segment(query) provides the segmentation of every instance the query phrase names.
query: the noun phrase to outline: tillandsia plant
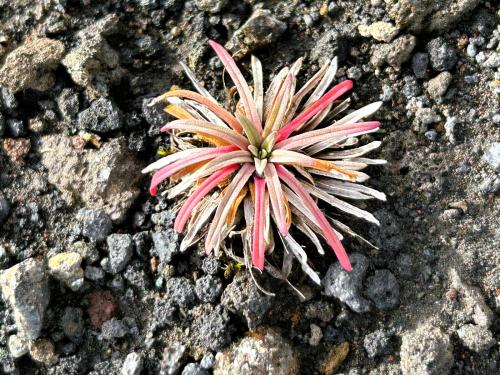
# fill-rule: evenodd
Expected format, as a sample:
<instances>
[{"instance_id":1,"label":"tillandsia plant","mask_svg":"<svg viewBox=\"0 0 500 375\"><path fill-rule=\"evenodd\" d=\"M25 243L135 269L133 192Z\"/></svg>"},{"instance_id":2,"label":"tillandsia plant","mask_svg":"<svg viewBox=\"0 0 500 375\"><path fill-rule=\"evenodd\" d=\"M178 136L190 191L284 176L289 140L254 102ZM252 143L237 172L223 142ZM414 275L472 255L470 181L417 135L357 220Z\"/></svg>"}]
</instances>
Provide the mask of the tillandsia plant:
<instances>
[{"instance_id":1,"label":"tillandsia plant","mask_svg":"<svg viewBox=\"0 0 500 375\"><path fill-rule=\"evenodd\" d=\"M318 206L318 200L324 201L339 210L377 224L377 219L371 214L341 199L360 200L375 198L385 200L385 194L357 183L366 181L369 176L360 171L371 164L384 164L384 160L367 159L362 156L381 145L377 140L357 148L357 136L377 131L380 125L377 121L361 121L375 112L382 102L373 103L339 118L349 107L350 99L338 100L353 87L352 81L346 80L329 89L337 70L337 58L329 61L297 91L297 76L302 64L302 57L290 67L283 68L272 80L264 92L262 64L255 56L250 57L254 87L250 87L229 53L220 45L213 41L209 41L235 85L231 99L238 95L232 110L225 109L200 83L186 65L181 64L198 92L174 89L154 99L151 103L167 102L165 111L178 119L167 124L160 130L171 133L171 140L176 152L162 158L145 168L144 173L154 172L149 190L152 195L156 195L161 184L170 178L169 188L165 193L171 198L181 196L173 229L180 233L187 226L187 232L181 244L181 251L204 237L206 253L224 247L225 239L236 232L242 236L245 265L262 270L266 269L274 276L286 280L290 272L293 258L297 259L302 268L313 281L320 284L319 277L309 264L307 254L292 236L292 232L299 231L309 238L320 253L324 254L321 238L331 247L343 268L349 272L352 267L343 245L341 232L357 236L349 227L337 220L326 216ZM283 264L280 271L264 257L274 251L276 234L280 237L284 247Z\"/></svg>"}]
</instances>

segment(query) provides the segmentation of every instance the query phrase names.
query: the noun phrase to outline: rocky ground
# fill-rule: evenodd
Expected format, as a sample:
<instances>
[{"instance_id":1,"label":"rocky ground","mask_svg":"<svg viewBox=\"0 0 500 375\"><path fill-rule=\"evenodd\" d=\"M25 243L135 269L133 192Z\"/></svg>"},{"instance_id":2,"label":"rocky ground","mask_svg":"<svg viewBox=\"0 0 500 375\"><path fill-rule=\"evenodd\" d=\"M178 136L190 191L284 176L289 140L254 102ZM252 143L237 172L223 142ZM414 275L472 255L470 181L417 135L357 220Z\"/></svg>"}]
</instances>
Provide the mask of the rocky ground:
<instances>
[{"instance_id":1,"label":"rocky ground","mask_svg":"<svg viewBox=\"0 0 500 375\"><path fill-rule=\"evenodd\" d=\"M499 104L500 82L500 15L494 1L468 0L342 0L244 1L212 0L78 0L0 0L0 256L2 301L0 305L0 372L8 374L319 374L386 375L499 374L500 304L500 121ZM147 195L148 177L140 175L140 169L170 145L158 130L168 117L159 108L146 106L150 99L174 85L190 87L177 62L186 61L215 96L224 99L220 64L206 44L209 38L227 44L248 74L250 52L260 56L267 77L304 55L304 81L326 60L337 54L342 67L336 78L355 80L354 108L381 99L385 104L377 116L383 123L383 131L370 137L384 141L377 157L388 159L387 166L371 168L369 185L387 193L388 201L368 204L381 223L379 228L348 221L362 235L378 246L378 250L354 239L345 240L355 266L351 274L341 271L332 253L320 258L309 246L312 265L323 276L323 289L311 284L296 265L291 281L307 298L301 302L287 285L265 274L259 282L277 295L273 298L260 294L243 268L225 255L206 257L198 247L181 251L172 227L172 202Z\"/></svg>"}]
</instances>

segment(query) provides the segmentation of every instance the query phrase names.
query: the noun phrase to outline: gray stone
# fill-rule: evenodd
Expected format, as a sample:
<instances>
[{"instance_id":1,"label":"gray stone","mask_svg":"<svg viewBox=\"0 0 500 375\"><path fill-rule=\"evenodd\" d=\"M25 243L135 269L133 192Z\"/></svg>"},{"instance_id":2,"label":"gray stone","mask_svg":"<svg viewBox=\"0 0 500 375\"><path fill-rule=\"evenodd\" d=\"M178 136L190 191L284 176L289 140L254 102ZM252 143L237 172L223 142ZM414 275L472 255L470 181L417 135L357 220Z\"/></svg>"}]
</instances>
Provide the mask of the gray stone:
<instances>
[{"instance_id":1,"label":"gray stone","mask_svg":"<svg viewBox=\"0 0 500 375\"><path fill-rule=\"evenodd\" d=\"M18 107L18 102L13 92L11 91L6 87L1 87L0 85L0 109L6 113L9 114L13 114L14 112Z\"/></svg>"},{"instance_id":2,"label":"gray stone","mask_svg":"<svg viewBox=\"0 0 500 375\"><path fill-rule=\"evenodd\" d=\"M195 288L190 279L183 277L173 277L168 279L166 283L166 296L174 303L183 308L188 308L193 306L196 300Z\"/></svg>"},{"instance_id":3,"label":"gray stone","mask_svg":"<svg viewBox=\"0 0 500 375\"><path fill-rule=\"evenodd\" d=\"M60 322L61 327L66 337L76 344L80 344L84 333L84 329L83 310L79 308L73 307L67 307L65 310Z\"/></svg>"},{"instance_id":4,"label":"gray stone","mask_svg":"<svg viewBox=\"0 0 500 375\"><path fill-rule=\"evenodd\" d=\"M106 340L112 340L125 337L129 332L127 325L122 321L115 318L106 321L102 324L101 331L101 337Z\"/></svg>"},{"instance_id":5,"label":"gray stone","mask_svg":"<svg viewBox=\"0 0 500 375\"><path fill-rule=\"evenodd\" d=\"M347 71L347 77L350 79L359 80L362 76L362 70L358 67L355 66L350 68Z\"/></svg>"},{"instance_id":6,"label":"gray stone","mask_svg":"<svg viewBox=\"0 0 500 375\"><path fill-rule=\"evenodd\" d=\"M33 360L34 360L47 366L52 366L58 361L58 357L55 351L55 347L53 342L47 339L39 339L30 343L29 352Z\"/></svg>"},{"instance_id":7,"label":"gray stone","mask_svg":"<svg viewBox=\"0 0 500 375\"><path fill-rule=\"evenodd\" d=\"M333 58L341 53L341 47L342 43L340 34L336 31L334 29L330 29L323 34L315 43L311 50L310 56L312 61L316 61L322 65Z\"/></svg>"},{"instance_id":8,"label":"gray stone","mask_svg":"<svg viewBox=\"0 0 500 375\"><path fill-rule=\"evenodd\" d=\"M428 82L427 89L430 96L435 99L438 99L445 95L451 82L453 77L451 73L446 71L439 74Z\"/></svg>"},{"instance_id":9,"label":"gray stone","mask_svg":"<svg viewBox=\"0 0 500 375\"><path fill-rule=\"evenodd\" d=\"M218 273L221 269L220 263L218 259L214 256L213 255L203 258L202 263L202 269L204 273L210 275L214 275Z\"/></svg>"},{"instance_id":10,"label":"gray stone","mask_svg":"<svg viewBox=\"0 0 500 375\"><path fill-rule=\"evenodd\" d=\"M230 311L244 318L250 330L255 329L263 320L267 311L269 310L272 305L272 298L261 293L249 276L245 273L238 273L230 284L224 290L221 304Z\"/></svg>"},{"instance_id":11,"label":"gray stone","mask_svg":"<svg viewBox=\"0 0 500 375\"><path fill-rule=\"evenodd\" d=\"M140 375L141 372L143 367L143 363L141 354L136 352L132 352L127 355L127 356L122 366L121 371L121 375Z\"/></svg>"},{"instance_id":12,"label":"gray stone","mask_svg":"<svg viewBox=\"0 0 500 375\"><path fill-rule=\"evenodd\" d=\"M98 242L102 241L107 238L108 234L111 232L113 224L110 218L104 211L100 210L84 209L79 209L77 216L77 220L81 223L82 227L82 232L83 236L84 236L92 241Z\"/></svg>"},{"instance_id":13,"label":"gray stone","mask_svg":"<svg viewBox=\"0 0 500 375\"><path fill-rule=\"evenodd\" d=\"M391 85L384 84L382 87L382 94L380 95L380 99L384 102L389 102L392 98L394 94L394 90Z\"/></svg>"},{"instance_id":14,"label":"gray stone","mask_svg":"<svg viewBox=\"0 0 500 375\"><path fill-rule=\"evenodd\" d=\"M392 18L401 29L406 28L415 32L442 32L447 30L458 22L461 18L470 14L481 0L445 0L441 1L427 0L421 0L417 1L411 0L398 0L396 1L387 2L387 14Z\"/></svg>"},{"instance_id":15,"label":"gray stone","mask_svg":"<svg viewBox=\"0 0 500 375\"><path fill-rule=\"evenodd\" d=\"M458 59L455 49L442 37L437 38L433 39L427 44L427 50L429 54L430 58L430 62L433 69L437 71L444 71L452 69L455 65Z\"/></svg>"},{"instance_id":16,"label":"gray stone","mask_svg":"<svg viewBox=\"0 0 500 375\"><path fill-rule=\"evenodd\" d=\"M429 108L419 108L416 112L415 117L413 121L413 130L423 135L428 129L429 125L436 123L441 121L441 116L434 111L433 109Z\"/></svg>"},{"instance_id":17,"label":"gray stone","mask_svg":"<svg viewBox=\"0 0 500 375\"><path fill-rule=\"evenodd\" d=\"M74 89L66 88L61 91L61 93L57 99L58 108L60 112L64 117L71 118L75 117L79 111L79 100L77 92Z\"/></svg>"},{"instance_id":18,"label":"gray stone","mask_svg":"<svg viewBox=\"0 0 500 375\"><path fill-rule=\"evenodd\" d=\"M13 374L17 375L18 371L14 359L9 353L7 349L3 347L0 347L0 370L3 370L4 373L9 374Z\"/></svg>"},{"instance_id":19,"label":"gray stone","mask_svg":"<svg viewBox=\"0 0 500 375\"><path fill-rule=\"evenodd\" d=\"M22 136L26 133L23 121L18 119L8 119L7 122L7 128L12 137L17 138Z\"/></svg>"},{"instance_id":20,"label":"gray stone","mask_svg":"<svg viewBox=\"0 0 500 375\"><path fill-rule=\"evenodd\" d=\"M325 301L313 301L308 304L306 308L305 315L308 319L317 319L325 323L329 322L333 319L335 315L333 305L332 303Z\"/></svg>"},{"instance_id":21,"label":"gray stone","mask_svg":"<svg viewBox=\"0 0 500 375\"><path fill-rule=\"evenodd\" d=\"M154 246L153 252L159 257L161 263L166 264L171 263L172 257L180 252L179 245L177 244L177 240L178 236L176 232L170 229L162 232L153 233L152 238Z\"/></svg>"},{"instance_id":22,"label":"gray stone","mask_svg":"<svg viewBox=\"0 0 500 375\"><path fill-rule=\"evenodd\" d=\"M198 8L199 9L206 12L214 14L216 13L220 13L227 5L229 1L230 0L195 0L195 3Z\"/></svg>"},{"instance_id":23,"label":"gray stone","mask_svg":"<svg viewBox=\"0 0 500 375\"><path fill-rule=\"evenodd\" d=\"M370 302L363 297L361 292L363 280L369 265L369 261L364 255L357 253L352 253L350 258L353 269L351 272L344 271L340 264L336 263L330 266L322 282L325 289L325 294L339 299L342 302L346 304L354 311L359 313L368 312L370 309Z\"/></svg>"},{"instance_id":24,"label":"gray stone","mask_svg":"<svg viewBox=\"0 0 500 375\"><path fill-rule=\"evenodd\" d=\"M164 110L162 105L160 104L155 105L151 106L149 105L153 98L145 98L142 102L142 116L146 121L150 125L157 128L160 128L168 122L168 116Z\"/></svg>"},{"instance_id":25,"label":"gray stone","mask_svg":"<svg viewBox=\"0 0 500 375\"><path fill-rule=\"evenodd\" d=\"M211 275L207 275L201 277L196 280L195 287L195 291L197 296L200 301L205 302L214 303L221 294L222 292L222 284L221 280L217 277Z\"/></svg>"},{"instance_id":26,"label":"gray stone","mask_svg":"<svg viewBox=\"0 0 500 375\"><path fill-rule=\"evenodd\" d=\"M211 353L207 353L209 354L204 355L200 362L201 367L208 370L212 368L214 368L213 367L215 363L215 356Z\"/></svg>"},{"instance_id":27,"label":"gray stone","mask_svg":"<svg viewBox=\"0 0 500 375\"><path fill-rule=\"evenodd\" d=\"M9 351L13 358L19 358L28 353L29 349L29 341L25 339L21 338L17 335L13 335L9 336L7 344Z\"/></svg>"},{"instance_id":28,"label":"gray stone","mask_svg":"<svg viewBox=\"0 0 500 375\"><path fill-rule=\"evenodd\" d=\"M196 345L209 350L216 351L220 351L231 342L230 327L229 325L230 321L229 314L219 305L212 307L212 305L201 305L202 311L200 317L194 326L194 336Z\"/></svg>"},{"instance_id":29,"label":"gray stone","mask_svg":"<svg viewBox=\"0 0 500 375\"><path fill-rule=\"evenodd\" d=\"M78 33L79 42L65 57L62 62L67 69L71 77L75 83L86 88L87 95L92 99L108 95L110 86L119 82L123 76L125 71L119 66L119 54L113 50L106 40L105 37L116 32L119 17L115 14L111 14L85 28Z\"/></svg>"},{"instance_id":30,"label":"gray stone","mask_svg":"<svg viewBox=\"0 0 500 375\"><path fill-rule=\"evenodd\" d=\"M285 375L294 375L299 373L299 366L297 357L291 345L276 332L270 329L261 330L259 337L253 336L249 336L245 337L225 351L217 354L214 369L214 375L225 375L236 374L243 375L262 374Z\"/></svg>"},{"instance_id":31,"label":"gray stone","mask_svg":"<svg viewBox=\"0 0 500 375\"><path fill-rule=\"evenodd\" d=\"M121 112L114 103L107 99L103 98L99 98L93 102L90 107L80 113L79 113L77 121L79 128L100 133L106 133L121 128Z\"/></svg>"},{"instance_id":32,"label":"gray stone","mask_svg":"<svg viewBox=\"0 0 500 375\"><path fill-rule=\"evenodd\" d=\"M454 362L449 336L443 333L439 328L435 327L431 324L422 324L414 331L406 333L402 338L401 351L401 368L404 375L444 375L449 374Z\"/></svg>"},{"instance_id":33,"label":"gray stone","mask_svg":"<svg viewBox=\"0 0 500 375\"><path fill-rule=\"evenodd\" d=\"M131 259L133 252L133 243L132 236L128 234L120 234L116 233L108 236L106 240L108 248L109 256L109 261L110 273L115 274L123 270Z\"/></svg>"},{"instance_id":34,"label":"gray stone","mask_svg":"<svg viewBox=\"0 0 500 375\"><path fill-rule=\"evenodd\" d=\"M477 325L488 328L492 325L495 316L493 312L486 303L479 289L475 287L468 285L462 281L458 273L455 269L451 269L450 272L451 286L459 292L460 299L459 299L461 306L467 317L473 321Z\"/></svg>"},{"instance_id":35,"label":"gray stone","mask_svg":"<svg viewBox=\"0 0 500 375\"><path fill-rule=\"evenodd\" d=\"M491 168L497 172L500 172L500 142L494 142L490 147L485 153L483 157L486 162L491 166Z\"/></svg>"},{"instance_id":36,"label":"gray stone","mask_svg":"<svg viewBox=\"0 0 500 375\"><path fill-rule=\"evenodd\" d=\"M123 221L129 208L137 197L140 191L137 185L141 176L141 164L127 147L127 143L124 137L111 139L106 142L97 150L93 149L75 150L72 145L70 136L51 135L42 138L41 143L42 164L48 169L48 176L49 182L55 185L63 194L63 198L70 204L77 202L82 203L88 208L102 210L115 222Z\"/></svg>"},{"instance_id":37,"label":"gray stone","mask_svg":"<svg viewBox=\"0 0 500 375\"><path fill-rule=\"evenodd\" d=\"M5 58L5 62L0 70L0 85L9 88L11 91L16 92L29 88L41 91L47 90L53 86L55 82L55 77L53 71L61 61L64 55L64 44L60 41L54 40L47 38L36 38L26 42L22 45L13 51Z\"/></svg>"},{"instance_id":38,"label":"gray stone","mask_svg":"<svg viewBox=\"0 0 500 375\"><path fill-rule=\"evenodd\" d=\"M38 338L41 332L45 310L49 302L50 296L50 291L48 283L48 276L46 268L43 262L30 258L4 271L0 275L0 283L3 298L8 301L13 310L19 337L25 339L34 339Z\"/></svg>"},{"instance_id":39,"label":"gray stone","mask_svg":"<svg viewBox=\"0 0 500 375\"><path fill-rule=\"evenodd\" d=\"M99 281L103 280L107 276L106 275L103 269L98 267L90 266L86 266L88 267L85 267L84 275L86 279L94 281Z\"/></svg>"},{"instance_id":40,"label":"gray stone","mask_svg":"<svg viewBox=\"0 0 500 375\"><path fill-rule=\"evenodd\" d=\"M363 343L365 349L369 358L374 358L381 355L388 354L388 351L390 343L390 337L385 331L381 330L377 330L365 336Z\"/></svg>"},{"instance_id":41,"label":"gray stone","mask_svg":"<svg viewBox=\"0 0 500 375\"><path fill-rule=\"evenodd\" d=\"M256 50L267 46L273 43L284 33L287 28L286 23L280 21L274 17L271 11L263 9L257 9L250 17L235 33L227 45L228 48L236 53L235 58L240 58Z\"/></svg>"},{"instance_id":42,"label":"gray stone","mask_svg":"<svg viewBox=\"0 0 500 375\"><path fill-rule=\"evenodd\" d=\"M10 210L10 205L8 201L1 195L0 196L0 224L2 224L5 220L9 214Z\"/></svg>"},{"instance_id":43,"label":"gray stone","mask_svg":"<svg viewBox=\"0 0 500 375\"><path fill-rule=\"evenodd\" d=\"M421 86L415 77L411 76L405 76L404 79L404 85L402 90L403 94L408 99L415 97L421 94L422 88L421 90Z\"/></svg>"},{"instance_id":44,"label":"gray stone","mask_svg":"<svg viewBox=\"0 0 500 375\"><path fill-rule=\"evenodd\" d=\"M498 52L492 52L484 62L482 65L487 68L493 68L491 69L499 68L500 66L500 53Z\"/></svg>"},{"instance_id":45,"label":"gray stone","mask_svg":"<svg viewBox=\"0 0 500 375\"><path fill-rule=\"evenodd\" d=\"M427 70L429 62L429 55L426 53L417 52L419 53L415 53L412 59L412 69L416 78L425 78L427 74Z\"/></svg>"},{"instance_id":46,"label":"gray stone","mask_svg":"<svg viewBox=\"0 0 500 375\"><path fill-rule=\"evenodd\" d=\"M412 35L402 35L389 44L381 44L373 45L372 48L370 62L376 67L380 67L387 63L398 70L403 63L409 60L412 52L416 44L416 38Z\"/></svg>"},{"instance_id":47,"label":"gray stone","mask_svg":"<svg viewBox=\"0 0 500 375\"><path fill-rule=\"evenodd\" d=\"M209 372L198 364L194 363L188 363L184 368L182 372L182 375L209 375Z\"/></svg>"},{"instance_id":48,"label":"gray stone","mask_svg":"<svg viewBox=\"0 0 500 375\"><path fill-rule=\"evenodd\" d=\"M367 37L371 37L379 41L387 42L391 42L398 33L399 29L390 23L381 21L377 21L369 25L362 25L358 26L358 30L362 36Z\"/></svg>"},{"instance_id":49,"label":"gray stone","mask_svg":"<svg viewBox=\"0 0 500 375\"><path fill-rule=\"evenodd\" d=\"M79 253L73 252L62 252L51 257L48 262L48 267L51 274L54 277L58 280L66 284L71 290L76 291L83 285L84 279L83 269L81 267L82 257Z\"/></svg>"},{"instance_id":50,"label":"gray stone","mask_svg":"<svg viewBox=\"0 0 500 375\"><path fill-rule=\"evenodd\" d=\"M318 346L320 342L323 337L323 334L321 329L322 328L315 324L310 324L310 329L311 331L310 336L308 341L309 345L314 346Z\"/></svg>"},{"instance_id":51,"label":"gray stone","mask_svg":"<svg viewBox=\"0 0 500 375\"><path fill-rule=\"evenodd\" d=\"M463 345L473 351L479 353L488 350L496 344L496 340L494 339L492 334L489 330L484 327L471 324L466 324L457 330L457 334Z\"/></svg>"},{"instance_id":52,"label":"gray stone","mask_svg":"<svg viewBox=\"0 0 500 375\"><path fill-rule=\"evenodd\" d=\"M387 310L395 308L399 305L399 285L394 275L389 270L376 270L374 275L367 278L366 285L366 294L375 304L378 309Z\"/></svg>"},{"instance_id":53,"label":"gray stone","mask_svg":"<svg viewBox=\"0 0 500 375\"><path fill-rule=\"evenodd\" d=\"M183 363L184 355L186 350L185 346L179 343L172 343L164 349L163 355L162 359L160 363L160 375L177 375Z\"/></svg>"}]
</instances>

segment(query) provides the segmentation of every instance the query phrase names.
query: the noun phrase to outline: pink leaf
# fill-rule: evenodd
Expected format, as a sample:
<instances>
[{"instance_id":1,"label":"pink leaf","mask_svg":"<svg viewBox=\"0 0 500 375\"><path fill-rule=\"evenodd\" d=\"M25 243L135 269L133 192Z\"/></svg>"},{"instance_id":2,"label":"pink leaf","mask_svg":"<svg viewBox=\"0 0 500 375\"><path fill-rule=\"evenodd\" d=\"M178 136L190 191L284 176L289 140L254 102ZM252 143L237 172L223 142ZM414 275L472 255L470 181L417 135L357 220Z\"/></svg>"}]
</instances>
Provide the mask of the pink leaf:
<instances>
[{"instance_id":1,"label":"pink leaf","mask_svg":"<svg viewBox=\"0 0 500 375\"><path fill-rule=\"evenodd\" d=\"M149 190L151 195L156 196L158 190L157 188L164 180L186 167L197 163L203 161L214 158L217 156L239 149L235 146L231 145L221 147L211 148L205 153L198 154L188 157L171 164L161 169L153 175L150 186Z\"/></svg>"},{"instance_id":2,"label":"pink leaf","mask_svg":"<svg viewBox=\"0 0 500 375\"><path fill-rule=\"evenodd\" d=\"M336 255L342 267L349 273L352 269L348 256L342 244L324 215L309 194L298 180L284 167L280 165L275 165L278 175L299 197L307 208L313 215L317 221L328 243Z\"/></svg>"},{"instance_id":3,"label":"pink leaf","mask_svg":"<svg viewBox=\"0 0 500 375\"><path fill-rule=\"evenodd\" d=\"M335 86L319 99L307 108L278 132L277 142L281 141L289 137L291 133L292 133L311 118L333 102L339 97L351 89L353 85L352 81L347 80Z\"/></svg>"},{"instance_id":4,"label":"pink leaf","mask_svg":"<svg viewBox=\"0 0 500 375\"><path fill-rule=\"evenodd\" d=\"M239 168L239 166L235 164L226 167L216 172L211 176L204 181L199 187L185 202L177 215L174 225L174 229L179 233L183 230L186 223L189 217L196 206L208 193L229 175Z\"/></svg>"},{"instance_id":5,"label":"pink leaf","mask_svg":"<svg viewBox=\"0 0 500 375\"><path fill-rule=\"evenodd\" d=\"M254 175L255 193L255 213L253 229L252 250L252 262L255 267L262 271L264 268L264 257L265 245L264 241L265 221L265 180Z\"/></svg>"},{"instance_id":6,"label":"pink leaf","mask_svg":"<svg viewBox=\"0 0 500 375\"><path fill-rule=\"evenodd\" d=\"M231 56L222 46L214 41L209 40L209 43L221 60L234 83L237 89L245 110L246 116L250 119L256 130L260 133L262 133L262 128L260 119L248 85L244 77Z\"/></svg>"}]
</instances>

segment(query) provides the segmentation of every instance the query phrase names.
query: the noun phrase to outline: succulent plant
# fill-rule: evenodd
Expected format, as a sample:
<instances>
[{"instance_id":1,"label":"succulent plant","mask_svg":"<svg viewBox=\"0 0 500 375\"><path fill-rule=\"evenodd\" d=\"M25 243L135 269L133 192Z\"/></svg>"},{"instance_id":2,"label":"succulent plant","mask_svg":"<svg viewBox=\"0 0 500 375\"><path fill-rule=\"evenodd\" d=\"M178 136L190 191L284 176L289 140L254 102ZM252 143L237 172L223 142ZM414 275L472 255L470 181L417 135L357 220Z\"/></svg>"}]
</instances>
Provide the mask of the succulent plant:
<instances>
[{"instance_id":1,"label":"succulent plant","mask_svg":"<svg viewBox=\"0 0 500 375\"><path fill-rule=\"evenodd\" d=\"M254 87L250 87L230 54L219 43L209 41L236 87L237 99L230 110L223 107L203 86L186 65L181 64L198 92L174 89L154 99L151 105L161 102L169 103L164 110L177 119L166 124L161 130L170 133L175 152L156 161L144 169L144 173L154 172L149 190L152 195L156 195L160 186L169 179L168 188L165 192L169 198L178 197L179 208L173 228L179 233L188 227L180 247L185 248L204 238L206 253L225 246L225 239L236 232L242 236L245 263L262 271L266 268L273 276L286 279L291 269L293 258L297 259L302 268L314 282L320 283L319 275L309 266L307 253L294 238L292 233L301 232L308 237L320 253L324 253L321 238L331 247L345 271L351 271L350 261L342 243L342 232L357 236L347 225L325 215L318 205L318 201L324 201L336 209L377 224L377 219L371 214L344 200L385 199L385 194L360 184L370 177L361 171L370 164L384 164L385 160L374 160L363 157L366 153L379 147L381 142L374 141L359 147L356 136L377 131L381 124L376 121L361 121L379 109L381 102L373 103L340 117L349 107L350 99L339 99L353 87L352 81L345 80L329 89L337 70L337 58L330 60L297 91L297 77L302 64L302 58L278 72L264 92L262 64L255 56L250 57ZM283 265L280 271L264 258L274 250L277 235L283 244Z\"/></svg>"}]
</instances>

